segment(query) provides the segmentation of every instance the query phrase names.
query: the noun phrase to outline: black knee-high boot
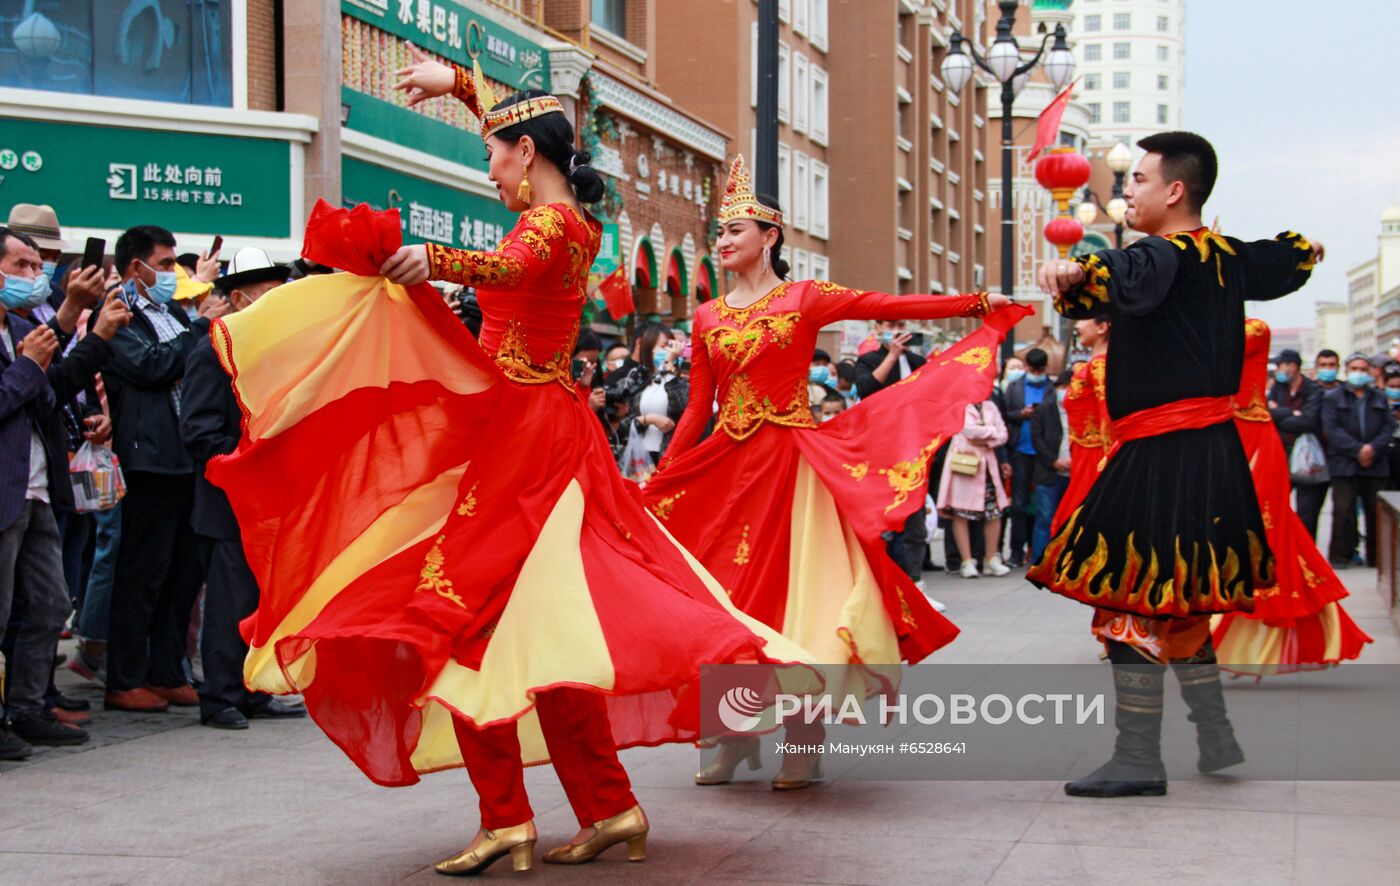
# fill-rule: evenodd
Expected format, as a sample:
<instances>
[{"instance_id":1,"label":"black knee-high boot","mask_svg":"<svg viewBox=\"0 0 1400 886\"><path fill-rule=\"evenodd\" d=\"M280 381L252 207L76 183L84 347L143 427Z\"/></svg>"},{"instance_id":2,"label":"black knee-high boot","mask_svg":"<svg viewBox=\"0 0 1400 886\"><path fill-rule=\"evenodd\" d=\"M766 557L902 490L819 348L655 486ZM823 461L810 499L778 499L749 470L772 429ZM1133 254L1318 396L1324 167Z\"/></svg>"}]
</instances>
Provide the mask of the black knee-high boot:
<instances>
[{"instance_id":1,"label":"black knee-high boot","mask_svg":"<svg viewBox=\"0 0 1400 886\"><path fill-rule=\"evenodd\" d=\"M1127 644L1109 642L1109 657L1113 667L1115 691L1115 722L1117 734L1113 758L1088 776L1065 785L1065 792L1072 796L1095 797L1162 796L1167 789L1165 769L1160 758L1160 739L1166 666L1147 660Z\"/></svg>"},{"instance_id":2,"label":"black knee-high boot","mask_svg":"<svg viewBox=\"0 0 1400 886\"><path fill-rule=\"evenodd\" d=\"M1198 770L1203 773L1214 772L1243 762L1245 758L1227 715L1219 669L1212 642L1208 637L1202 648L1193 656L1183 659L1173 659L1171 665L1180 685L1181 696L1190 709L1189 719L1196 724L1199 753Z\"/></svg>"}]
</instances>

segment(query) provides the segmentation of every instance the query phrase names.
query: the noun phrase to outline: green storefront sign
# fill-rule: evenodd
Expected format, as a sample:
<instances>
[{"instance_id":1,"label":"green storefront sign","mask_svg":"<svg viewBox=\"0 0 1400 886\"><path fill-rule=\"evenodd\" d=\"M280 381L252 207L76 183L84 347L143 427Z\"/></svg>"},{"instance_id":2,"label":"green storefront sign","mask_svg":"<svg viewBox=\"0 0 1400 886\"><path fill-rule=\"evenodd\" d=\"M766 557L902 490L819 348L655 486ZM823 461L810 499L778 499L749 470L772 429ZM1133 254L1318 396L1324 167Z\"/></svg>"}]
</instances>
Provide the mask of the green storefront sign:
<instances>
[{"instance_id":1,"label":"green storefront sign","mask_svg":"<svg viewBox=\"0 0 1400 886\"><path fill-rule=\"evenodd\" d=\"M402 49L401 41L409 41L426 51L468 68L477 60L487 77L514 90L549 87L548 53L541 46L449 0L341 0L342 14L369 25L370 29L345 29L346 78L341 89L347 127L477 169L486 169L479 141L470 131L403 107L390 88Z\"/></svg>"},{"instance_id":2,"label":"green storefront sign","mask_svg":"<svg viewBox=\"0 0 1400 886\"><path fill-rule=\"evenodd\" d=\"M460 248L489 250L495 248L502 237L512 229L519 217L498 201L445 186L353 158L347 157L342 160L342 201L348 207L364 202L377 210L395 208L399 209L405 244L431 241Z\"/></svg>"},{"instance_id":3,"label":"green storefront sign","mask_svg":"<svg viewBox=\"0 0 1400 886\"><path fill-rule=\"evenodd\" d=\"M155 224L179 232L283 238L290 236L290 145L287 141L0 118L0 206L26 202L52 205L65 226L124 229L139 224Z\"/></svg>"},{"instance_id":4,"label":"green storefront sign","mask_svg":"<svg viewBox=\"0 0 1400 886\"><path fill-rule=\"evenodd\" d=\"M535 88L549 90L548 56L543 47L449 0L341 0L342 13L358 19L388 33L412 42L420 48L468 68L474 60L479 61L485 74L516 89Z\"/></svg>"},{"instance_id":5,"label":"green storefront sign","mask_svg":"<svg viewBox=\"0 0 1400 886\"><path fill-rule=\"evenodd\" d=\"M616 270L620 263L620 229L618 224L613 222L604 222L601 236L599 252L591 269L590 273L599 277L604 277Z\"/></svg>"}]
</instances>

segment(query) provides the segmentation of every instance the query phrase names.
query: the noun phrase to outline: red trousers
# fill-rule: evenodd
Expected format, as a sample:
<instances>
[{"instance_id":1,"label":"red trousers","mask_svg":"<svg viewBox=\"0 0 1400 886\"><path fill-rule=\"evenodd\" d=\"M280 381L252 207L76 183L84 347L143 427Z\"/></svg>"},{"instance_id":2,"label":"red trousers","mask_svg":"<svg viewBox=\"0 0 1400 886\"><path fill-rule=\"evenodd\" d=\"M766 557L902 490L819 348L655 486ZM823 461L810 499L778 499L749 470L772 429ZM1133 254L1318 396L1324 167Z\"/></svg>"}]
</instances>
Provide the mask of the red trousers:
<instances>
[{"instance_id":1,"label":"red trousers","mask_svg":"<svg viewBox=\"0 0 1400 886\"><path fill-rule=\"evenodd\" d=\"M590 691L563 688L540 693L536 700L536 710L550 757L567 797L581 827L589 827L636 805L628 777L618 759L604 698ZM518 825L534 818L524 785L520 746L514 722L478 729L457 718L454 726L468 774L479 795L482 828L497 829Z\"/></svg>"}]
</instances>

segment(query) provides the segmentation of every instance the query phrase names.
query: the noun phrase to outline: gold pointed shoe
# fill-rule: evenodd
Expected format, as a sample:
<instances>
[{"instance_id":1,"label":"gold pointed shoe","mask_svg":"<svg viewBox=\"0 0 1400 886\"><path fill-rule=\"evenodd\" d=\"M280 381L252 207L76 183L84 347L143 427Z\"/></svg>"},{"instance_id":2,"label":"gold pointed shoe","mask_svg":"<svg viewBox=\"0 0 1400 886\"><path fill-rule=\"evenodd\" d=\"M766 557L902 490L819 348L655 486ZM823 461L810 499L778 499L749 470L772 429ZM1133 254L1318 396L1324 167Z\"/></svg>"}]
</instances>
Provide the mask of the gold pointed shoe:
<instances>
[{"instance_id":1,"label":"gold pointed shoe","mask_svg":"<svg viewBox=\"0 0 1400 886\"><path fill-rule=\"evenodd\" d=\"M808 788L814 781L823 778L820 754L786 754L781 768L770 784L773 790L782 791L798 790Z\"/></svg>"},{"instance_id":2,"label":"gold pointed shoe","mask_svg":"<svg viewBox=\"0 0 1400 886\"><path fill-rule=\"evenodd\" d=\"M623 842L627 844L628 860L632 862L643 862L646 857L646 842L649 825L647 818L641 807L637 805L617 815L594 824L595 834L582 844L566 844L550 850L544 855L544 862L552 864L582 864L592 861L608 848Z\"/></svg>"},{"instance_id":3,"label":"gold pointed shoe","mask_svg":"<svg viewBox=\"0 0 1400 886\"><path fill-rule=\"evenodd\" d=\"M759 770L762 765L759 742L756 738L750 741L721 743L715 760L696 774L694 782L698 785L720 785L730 783L740 763L746 760L751 771Z\"/></svg>"},{"instance_id":4,"label":"gold pointed shoe","mask_svg":"<svg viewBox=\"0 0 1400 886\"><path fill-rule=\"evenodd\" d=\"M483 828L471 846L454 856L437 863L434 868L437 873L450 876L472 876L480 873L505 856L511 856L515 872L531 871L537 834L532 820L523 824L495 830Z\"/></svg>"}]
</instances>

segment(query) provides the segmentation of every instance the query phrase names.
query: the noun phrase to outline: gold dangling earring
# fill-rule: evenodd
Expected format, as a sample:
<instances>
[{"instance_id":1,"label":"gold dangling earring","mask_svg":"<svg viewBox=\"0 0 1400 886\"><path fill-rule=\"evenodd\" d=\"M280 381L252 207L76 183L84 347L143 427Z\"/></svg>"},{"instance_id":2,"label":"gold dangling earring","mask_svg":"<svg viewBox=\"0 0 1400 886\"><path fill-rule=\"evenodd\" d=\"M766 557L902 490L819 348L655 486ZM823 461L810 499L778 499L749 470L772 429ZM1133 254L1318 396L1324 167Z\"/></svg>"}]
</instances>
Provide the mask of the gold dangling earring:
<instances>
[{"instance_id":1,"label":"gold dangling earring","mask_svg":"<svg viewBox=\"0 0 1400 886\"><path fill-rule=\"evenodd\" d=\"M528 177L528 170L527 168L517 189L516 197L523 203L530 204L532 200L533 193L532 186Z\"/></svg>"}]
</instances>

